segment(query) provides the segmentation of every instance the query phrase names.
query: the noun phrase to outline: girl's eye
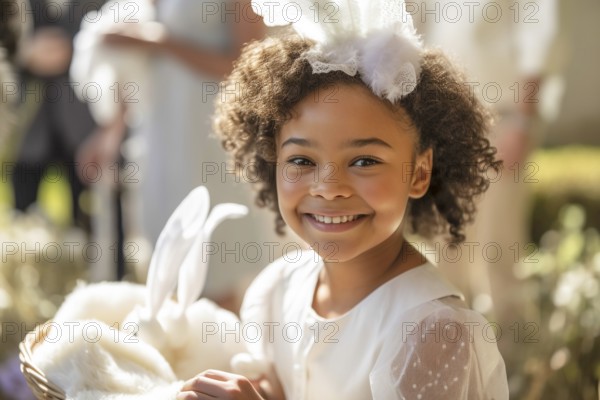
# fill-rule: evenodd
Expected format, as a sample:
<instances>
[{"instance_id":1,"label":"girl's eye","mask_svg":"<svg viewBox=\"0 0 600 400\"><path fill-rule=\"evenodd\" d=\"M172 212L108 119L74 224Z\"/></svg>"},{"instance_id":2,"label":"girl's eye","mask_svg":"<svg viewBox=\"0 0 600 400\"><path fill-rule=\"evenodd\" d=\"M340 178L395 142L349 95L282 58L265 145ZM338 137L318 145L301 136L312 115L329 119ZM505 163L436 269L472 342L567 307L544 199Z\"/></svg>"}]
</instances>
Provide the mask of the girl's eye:
<instances>
[{"instance_id":1,"label":"girl's eye","mask_svg":"<svg viewBox=\"0 0 600 400\"><path fill-rule=\"evenodd\" d=\"M362 167L366 167L378 164L380 164L380 161L370 157L362 157L357 159L351 164L354 166Z\"/></svg>"},{"instance_id":2,"label":"girl's eye","mask_svg":"<svg viewBox=\"0 0 600 400\"><path fill-rule=\"evenodd\" d=\"M295 157L288 159L288 163L294 164L298 166L313 166L314 164L312 161L306 158L302 157Z\"/></svg>"}]
</instances>

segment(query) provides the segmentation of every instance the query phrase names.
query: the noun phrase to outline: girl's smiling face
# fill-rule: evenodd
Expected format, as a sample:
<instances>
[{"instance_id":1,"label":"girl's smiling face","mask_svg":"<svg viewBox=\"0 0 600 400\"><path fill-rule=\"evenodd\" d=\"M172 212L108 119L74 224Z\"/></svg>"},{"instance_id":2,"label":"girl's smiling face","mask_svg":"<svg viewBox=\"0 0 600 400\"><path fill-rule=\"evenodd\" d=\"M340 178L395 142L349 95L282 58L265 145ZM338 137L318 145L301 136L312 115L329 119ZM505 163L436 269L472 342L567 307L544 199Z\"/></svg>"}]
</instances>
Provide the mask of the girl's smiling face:
<instances>
[{"instance_id":1,"label":"girl's smiling face","mask_svg":"<svg viewBox=\"0 0 600 400\"><path fill-rule=\"evenodd\" d=\"M417 132L409 123L401 122L381 101L361 85L337 85L332 92L317 91L303 99L294 109L294 117L283 125L277 138L277 191L279 208L283 218L290 228L317 251L327 261L349 261L374 249L388 239L402 241L400 229L409 199L423 196L428 188L432 163L431 148L417 155Z\"/></svg>"}]
</instances>

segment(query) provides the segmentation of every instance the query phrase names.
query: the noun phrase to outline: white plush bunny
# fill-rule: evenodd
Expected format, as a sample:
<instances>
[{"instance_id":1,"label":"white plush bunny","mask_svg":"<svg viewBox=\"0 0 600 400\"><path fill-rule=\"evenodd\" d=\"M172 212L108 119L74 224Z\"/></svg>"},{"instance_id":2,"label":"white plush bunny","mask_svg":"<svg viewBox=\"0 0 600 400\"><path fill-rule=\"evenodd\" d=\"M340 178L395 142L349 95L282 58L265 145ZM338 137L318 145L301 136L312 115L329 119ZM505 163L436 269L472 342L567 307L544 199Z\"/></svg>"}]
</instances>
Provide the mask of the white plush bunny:
<instances>
[{"instance_id":1,"label":"white plush bunny","mask_svg":"<svg viewBox=\"0 0 600 400\"><path fill-rule=\"evenodd\" d=\"M72 341L45 342L35 354L54 361L41 361L49 370L43 369L61 387L86 391L95 390L92 382L97 382L98 374L82 372L78 366L94 363L102 372L103 390L113 387L123 389L122 374L132 374L130 394L144 393L149 382L156 378L156 384L170 387L155 390L173 390L173 379L186 380L207 369L217 369L247 374L256 377L265 372L265 365L247 354L239 320L234 314L219 307L207 299L197 300L204 286L208 263L203 250L216 226L226 218L238 218L247 214L247 207L237 204L218 204L209 215L209 195L206 188L198 187L189 194L171 216L160 235L151 260L146 286L121 282L107 282L85 286L81 284L63 303L53 322L59 330L75 324L77 331ZM87 320L101 327L103 335L97 346L82 338L81 321ZM86 398L83 393L75 394L66 392L74 398ZM131 347L123 338L135 341L137 347ZM157 369L151 367L158 357L161 367ZM177 301L171 298L177 285ZM74 376L82 382L73 383L69 378ZM113 338L114 345L105 341ZM118 332L118 328L125 328L125 332ZM115 376L111 376L110 370L115 370ZM118 363L118 368L110 367Z\"/></svg>"},{"instance_id":2,"label":"white plush bunny","mask_svg":"<svg viewBox=\"0 0 600 400\"><path fill-rule=\"evenodd\" d=\"M157 348L171 363L178 377L186 379L205 369L204 366L215 365L210 368L230 369L230 360L234 354L244 351L244 344L239 341L233 340L226 343L219 337L210 336L210 346L200 340L207 324L218 324L219 330L230 329L240 329L239 321L235 315L218 307L205 299L193 303L199 296L204 286L209 261L203 251L217 225L227 218L238 218L247 214L246 206L230 203L219 204L208 214L210 200L208 190L204 187L198 187L191 192L170 217L165 227L159 236L156 248L151 259L147 282L147 302L145 308L137 307L124 323L134 322L139 328L138 337ZM169 299L177 285L177 304ZM213 352L214 357L209 357L207 348Z\"/></svg>"}]
</instances>

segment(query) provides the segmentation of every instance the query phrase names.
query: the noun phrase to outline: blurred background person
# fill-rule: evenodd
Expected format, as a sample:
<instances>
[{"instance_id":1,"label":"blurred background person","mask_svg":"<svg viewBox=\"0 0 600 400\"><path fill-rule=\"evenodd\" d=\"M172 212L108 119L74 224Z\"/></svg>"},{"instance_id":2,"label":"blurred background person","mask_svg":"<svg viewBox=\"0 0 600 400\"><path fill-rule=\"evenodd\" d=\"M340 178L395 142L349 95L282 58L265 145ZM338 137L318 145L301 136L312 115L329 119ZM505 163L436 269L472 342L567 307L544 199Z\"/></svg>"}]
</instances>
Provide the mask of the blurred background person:
<instances>
[{"instance_id":1,"label":"blurred background person","mask_svg":"<svg viewBox=\"0 0 600 400\"><path fill-rule=\"evenodd\" d=\"M505 332L511 329L522 329L526 319L524 303L528 295L518 282L513 271L516 263L531 251L528 235L528 188L535 179L535 166L527 162L530 152L542 141L543 122L539 112L544 84L550 73L548 66L550 50L555 43L558 30L558 0L521 1L445 2L428 0L412 4L415 22L427 45L438 47L464 67L472 85L473 93L489 106L497 118L489 139L498 150L498 158L504 161L502 174L490 176L493 182L479 203L474 224L467 229L467 243L456 252L444 250L439 258L441 268L453 282L459 286L472 306L497 321Z\"/></svg>"},{"instance_id":2,"label":"blurred background person","mask_svg":"<svg viewBox=\"0 0 600 400\"><path fill-rule=\"evenodd\" d=\"M17 49L29 25L21 22L21 16L18 10L18 6L15 0L0 0L0 100L0 150L0 160L4 159L3 155L7 148L10 130L15 121L14 108L17 102L18 86L15 73Z\"/></svg>"},{"instance_id":3,"label":"blurred background person","mask_svg":"<svg viewBox=\"0 0 600 400\"><path fill-rule=\"evenodd\" d=\"M134 195L127 207L128 234L135 238L140 233L151 245L155 243L169 216L188 193L196 186L204 185L210 190L212 204L223 202L238 202L251 205L250 185L241 178L236 178L231 167L226 166L226 156L219 141L211 135L213 103L220 100L219 83L229 72L243 45L264 35L266 29L261 20L251 9L249 0L220 2L183 0L155 0L156 20L150 24L143 22L121 26L104 36L104 44L115 49L145 51L149 57L147 81L134 82L143 94L140 98L124 89L121 94L123 100L115 117L92 137L79 154L80 165L94 161L107 165L114 162L127 130L128 138L124 146L129 161L134 163L139 184L129 185L130 193ZM211 256L208 279L205 294L218 300L223 304L230 302L230 308L236 308L234 299L240 295L237 285L248 280L269 262L269 248L264 242L279 242L271 226L260 225L257 208L250 207L252 212L246 218L225 223L217 229L213 238L215 254ZM128 95L140 102L144 111L135 121L128 112L131 106L125 99ZM150 29L157 34L143 34ZM144 240L136 239L136 243L143 245Z\"/></svg>"},{"instance_id":4,"label":"blurred background person","mask_svg":"<svg viewBox=\"0 0 600 400\"><path fill-rule=\"evenodd\" d=\"M53 167L52 174L68 181L71 193L72 222L88 231L89 226L80 206L80 198L84 185L75 172L75 154L81 144L96 127L87 106L75 97L73 84L69 81L68 72L72 54L72 40L78 30L84 13L99 6L99 2L90 0L79 2L55 3L45 0L16 1L18 10L22 10L22 20L31 24L32 29L23 39L18 58L21 100L19 115L20 120L13 150L15 166L12 176L14 203L16 209L24 211L37 200L39 186L48 168Z\"/></svg>"}]
</instances>

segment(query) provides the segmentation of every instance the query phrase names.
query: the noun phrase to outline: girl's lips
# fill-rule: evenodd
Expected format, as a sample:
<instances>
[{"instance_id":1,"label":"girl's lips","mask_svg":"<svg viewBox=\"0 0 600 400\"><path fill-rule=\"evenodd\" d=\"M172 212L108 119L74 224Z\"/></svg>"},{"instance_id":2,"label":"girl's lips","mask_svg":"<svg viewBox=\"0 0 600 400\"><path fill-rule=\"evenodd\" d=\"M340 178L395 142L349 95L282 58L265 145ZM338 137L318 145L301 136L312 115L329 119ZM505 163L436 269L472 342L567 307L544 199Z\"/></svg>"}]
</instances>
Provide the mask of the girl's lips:
<instances>
[{"instance_id":1,"label":"girl's lips","mask_svg":"<svg viewBox=\"0 0 600 400\"><path fill-rule=\"evenodd\" d=\"M334 216L326 216L319 214L303 214L303 218L307 220L308 223L319 231L328 232L343 232L351 229L363 222L364 218L368 215L360 214L349 214ZM332 223L335 218L341 221L338 223ZM345 217L346 217L346 222L341 222ZM324 222L331 220L331 222Z\"/></svg>"}]
</instances>

